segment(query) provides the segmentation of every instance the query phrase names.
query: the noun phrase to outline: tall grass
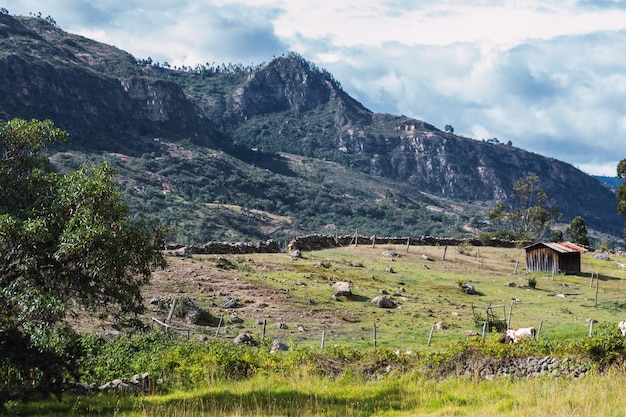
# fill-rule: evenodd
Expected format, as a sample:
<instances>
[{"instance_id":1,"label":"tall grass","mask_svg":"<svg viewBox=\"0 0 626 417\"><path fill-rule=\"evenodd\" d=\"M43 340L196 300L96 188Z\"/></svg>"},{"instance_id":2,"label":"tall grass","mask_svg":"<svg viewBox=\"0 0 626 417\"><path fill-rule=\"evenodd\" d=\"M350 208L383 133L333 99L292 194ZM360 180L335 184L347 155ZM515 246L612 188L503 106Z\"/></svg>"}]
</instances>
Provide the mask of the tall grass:
<instances>
[{"instance_id":1,"label":"tall grass","mask_svg":"<svg viewBox=\"0 0 626 417\"><path fill-rule=\"evenodd\" d=\"M579 380L546 377L524 380L499 379L492 381L478 381L467 378L453 378L440 381L413 374L368 381L348 376L333 380L304 372L296 372L292 375L275 375L259 374L248 380L223 382L189 391L177 391L166 395L142 397L123 397L104 395L91 398L67 397L61 404L49 402L9 409L7 415L50 416L100 416L105 415L128 416L214 417L247 416L414 416L418 415L441 416L481 416L485 417L530 416L622 416L626 414L626 405L622 397L626 376L617 372L587 377Z\"/></svg>"}]
</instances>

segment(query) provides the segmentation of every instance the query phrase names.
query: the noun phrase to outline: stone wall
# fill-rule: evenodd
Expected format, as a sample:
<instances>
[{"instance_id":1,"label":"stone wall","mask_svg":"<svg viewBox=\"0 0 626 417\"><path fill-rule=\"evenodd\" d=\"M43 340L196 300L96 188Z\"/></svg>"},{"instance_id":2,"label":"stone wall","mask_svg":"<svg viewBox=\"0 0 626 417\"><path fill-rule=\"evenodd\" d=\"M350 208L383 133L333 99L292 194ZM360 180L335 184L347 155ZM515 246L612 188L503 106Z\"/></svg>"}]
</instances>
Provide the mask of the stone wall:
<instances>
[{"instance_id":1,"label":"stone wall","mask_svg":"<svg viewBox=\"0 0 626 417\"><path fill-rule=\"evenodd\" d=\"M541 357L518 357L510 356L500 359L496 359L489 357L474 357L462 360L456 360L451 362L449 368L443 374L458 376L470 376L482 379L493 379L498 377L527 378L541 376L552 376L556 377L561 376L576 378L585 377L589 372L590 365L573 361L569 359L557 359L549 356Z\"/></svg>"},{"instance_id":2,"label":"stone wall","mask_svg":"<svg viewBox=\"0 0 626 417\"><path fill-rule=\"evenodd\" d=\"M190 256L194 254L240 254L263 253L279 253L284 252L277 242L271 239L264 242L250 242L246 243L242 242L231 243L225 242L210 242L203 245L193 245L189 246L179 245L168 245L166 248L167 254L173 256Z\"/></svg>"},{"instance_id":3,"label":"stone wall","mask_svg":"<svg viewBox=\"0 0 626 417\"><path fill-rule=\"evenodd\" d=\"M456 246L464 244L468 244L474 246L490 246L508 248L517 247L521 242L497 240L493 239L488 242L485 242L475 238L460 239L452 238L440 238L429 236L424 236L420 238L394 237L362 236L356 236L356 244L361 245L382 245L386 244L391 245L406 245L408 240L410 246ZM348 246L355 243L355 235L350 235L338 236L313 234L305 236L295 237L289 244L288 251L302 250L309 251L335 247Z\"/></svg>"}]
</instances>

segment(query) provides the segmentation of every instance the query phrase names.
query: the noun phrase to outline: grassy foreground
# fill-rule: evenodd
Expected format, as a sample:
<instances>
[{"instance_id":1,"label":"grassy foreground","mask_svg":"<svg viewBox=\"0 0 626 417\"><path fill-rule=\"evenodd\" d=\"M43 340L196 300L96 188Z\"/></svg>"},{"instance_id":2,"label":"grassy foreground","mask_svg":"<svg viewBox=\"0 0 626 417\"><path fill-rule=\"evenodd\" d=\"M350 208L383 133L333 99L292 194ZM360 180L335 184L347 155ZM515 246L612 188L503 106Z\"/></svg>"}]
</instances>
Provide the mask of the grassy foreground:
<instances>
[{"instance_id":1,"label":"grassy foreground","mask_svg":"<svg viewBox=\"0 0 626 417\"><path fill-rule=\"evenodd\" d=\"M160 396L136 397L101 396L94 398L68 397L61 404L53 401L21 406L10 411L10 415L35 416L102 416L106 415L129 416L413 416L418 415L441 416L621 416L626 415L626 406L621 395L626 381L626 375L612 373L600 376L591 376L581 380L546 378L513 381L506 379L479 382L465 378L454 378L441 381L408 375L372 382L358 381L348 376L332 381L325 378L303 374L284 377L260 374L244 381L224 383L191 391L180 391Z\"/></svg>"},{"instance_id":2,"label":"grassy foreground","mask_svg":"<svg viewBox=\"0 0 626 417\"><path fill-rule=\"evenodd\" d=\"M106 394L79 396L67 393L59 404L55 399L9 404L0 414L19 416L497 416L626 416L626 405L620 396L626 383L623 360L626 354L626 341L617 331L616 322L626 317L626 270L619 265L626 263L623 253L611 255L612 261L601 261L585 253L580 275L525 274L515 263L523 264L523 249L450 248L443 260L445 248L353 247L306 253L301 259L265 254L229 257L235 268L229 272L239 279L289 294L291 317L272 315L248 302L238 311L245 330L259 337L260 329L256 308L270 321L286 320L290 327L285 331L273 325L261 347L234 346L231 339L241 328L225 326L222 337L211 337L207 342L175 340L152 333L107 342L94 336L80 339L82 381L102 382L146 372L165 381L159 394L141 396ZM603 370L580 379L545 377L513 380L505 376L490 380L427 374L423 369L429 365L453 360L473 348L493 358L531 355L565 357L591 361ZM497 334L489 334L484 342L466 337L465 330L476 329L471 305L505 305L513 326L544 323L540 341L518 346L497 344ZM215 257L207 256L176 261L213 285ZM352 299L330 300L330 282L349 280L359 295ZM368 300L385 288L400 306L392 310L376 309ZM217 295L185 293L217 316ZM269 347L275 337L289 344L289 351L271 355ZM450 327L434 334L431 345L426 342L435 321L446 321ZM468 295L459 290L459 282L472 282L480 294ZM330 341L322 351L316 336L324 329ZM372 346L371 329L375 323L379 331L378 349ZM588 317L599 321L590 338ZM412 355L395 356L395 349L414 351ZM588 275L592 270L601 277L592 285ZM391 258L381 253L394 249L399 255ZM527 285L529 278L537 278L536 289ZM297 324L303 324L308 332L296 331Z\"/></svg>"}]
</instances>

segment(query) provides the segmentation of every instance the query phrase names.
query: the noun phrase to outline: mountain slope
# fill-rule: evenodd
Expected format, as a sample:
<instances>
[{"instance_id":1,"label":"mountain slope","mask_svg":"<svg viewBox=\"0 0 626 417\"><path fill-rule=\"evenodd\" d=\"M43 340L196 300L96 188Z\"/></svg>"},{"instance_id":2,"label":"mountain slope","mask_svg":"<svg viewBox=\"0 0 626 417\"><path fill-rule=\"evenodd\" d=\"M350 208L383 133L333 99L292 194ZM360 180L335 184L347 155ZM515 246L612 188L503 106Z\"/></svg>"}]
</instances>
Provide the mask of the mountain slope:
<instances>
[{"instance_id":1,"label":"mountain slope","mask_svg":"<svg viewBox=\"0 0 626 417\"><path fill-rule=\"evenodd\" d=\"M182 243L201 243L213 239L287 239L296 234L330 229L393 235L439 234L461 235L482 225L483 213L495 200L506 199L516 180L536 172L548 194L561 209L565 223L580 214L590 228L620 236L624 219L617 215L615 195L599 181L562 162L503 144L487 143L443 132L428 123L401 116L373 113L344 92L332 75L293 53L256 67L199 65L195 68L169 69L140 60L117 48L67 33L41 19L0 15L0 118L49 118L72 135L72 146L54 149L53 161L60 170L72 169L79 163L107 160L115 166L134 217L159 218L172 227L172 239Z\"/></svg>"}]
</instances>

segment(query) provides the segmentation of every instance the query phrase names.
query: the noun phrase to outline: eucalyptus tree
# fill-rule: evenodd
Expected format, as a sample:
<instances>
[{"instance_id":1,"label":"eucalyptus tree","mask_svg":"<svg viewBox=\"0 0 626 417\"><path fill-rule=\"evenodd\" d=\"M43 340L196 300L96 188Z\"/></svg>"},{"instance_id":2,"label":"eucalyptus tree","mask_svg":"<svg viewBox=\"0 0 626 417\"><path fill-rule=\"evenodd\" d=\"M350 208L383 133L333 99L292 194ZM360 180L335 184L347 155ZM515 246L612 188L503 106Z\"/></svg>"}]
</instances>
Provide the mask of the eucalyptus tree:
<instances>
[{"instance_id":1,"label":"eucalyptus tree","mask_svg":"<svg viewBox=\"0 0 626 417\"><path fill-rule=\"evenodd\" d=\"M163 227L157 224L132 224L127 206L122 202L112 169L106 164L83 167L66 175L55 173L42 152L50 144L67 142L69 138L67 133L55 127L51 121L29 121L14 119L7 122L0 122L0 306L0 371L8 377L0 379L0 405L18 385L34 386L45 392L58 392L61 381L72 368L72 356L57 349L64 341L51 345L55 332L67 336L72 333L63 325L69 315L80 311L121 316L142 311L141 287L148 282L153 268L166 266L161 251L165 236Z\"/></svg>"}]
</instances>

